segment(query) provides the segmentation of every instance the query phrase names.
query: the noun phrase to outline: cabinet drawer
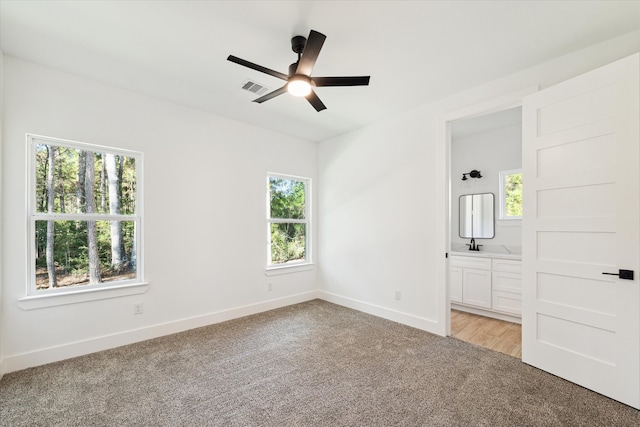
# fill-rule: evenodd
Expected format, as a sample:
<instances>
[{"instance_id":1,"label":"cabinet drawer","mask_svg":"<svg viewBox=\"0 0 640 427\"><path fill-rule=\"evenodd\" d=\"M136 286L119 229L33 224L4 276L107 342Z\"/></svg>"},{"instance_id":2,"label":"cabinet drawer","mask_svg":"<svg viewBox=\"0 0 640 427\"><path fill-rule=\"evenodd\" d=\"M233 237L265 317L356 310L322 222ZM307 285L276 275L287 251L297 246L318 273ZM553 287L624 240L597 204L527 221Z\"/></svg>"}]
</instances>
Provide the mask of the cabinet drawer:
<instances>
[{"instance_id":1,"label":"cabinet drawer","mask_svg":"<svg viewBox=\"0 0 640 427\"><path fill-rule=\"evenodd\" d=\"M494 310L503 312L515 315L521 316L521 306L522 304L521 299L521 295L519 294L509 292L497 291L494 290L492 294L492 309Z\"/></svg>"},{"instance_id":2,"label":"cabinet drawer","mask_svg":"<svg viewBox=\"0 0 640 427\"><path fill-rule=\"evenodd\" d=\"M521 273L522 269L522 261L518 260L496 259L492 259L492 269L495 271L501 271L508 272Z\"/></svg>"},{"instance_id":3,"label":"cabinet drawer","mask_svg":"<svg viewBox=\"0 0 640 427\"><path fill-rule=\"evenodd\" d=\"M498 272L494 271L492 275L492 287L494 290L512 292L520 294L522 287L521 283L522 281L520 273L503 272L499 271Z\"/></svg>"},{"instance_id":4,"label":"cabinet drawer","mask_svg":"<svg viewBox=\"0 0 640 427\"><path fill-rule=\"evenodd\" d=\"M450 256L450 266L454 266L458 267L479 269L484 270L491 270L491 258L474 257L456 256Z\"/></svg>"}]
</instances>

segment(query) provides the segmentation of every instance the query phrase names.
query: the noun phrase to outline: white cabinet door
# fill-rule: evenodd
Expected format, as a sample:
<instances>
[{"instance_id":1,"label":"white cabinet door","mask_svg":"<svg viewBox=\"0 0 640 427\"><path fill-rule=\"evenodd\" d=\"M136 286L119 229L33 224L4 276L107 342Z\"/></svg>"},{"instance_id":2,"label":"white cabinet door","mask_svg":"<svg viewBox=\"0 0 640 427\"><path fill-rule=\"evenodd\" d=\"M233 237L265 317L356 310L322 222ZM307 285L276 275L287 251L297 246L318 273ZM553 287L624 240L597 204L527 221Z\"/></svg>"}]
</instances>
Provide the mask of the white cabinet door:
<instances>
[{"instance_id":1,"label":"white cabinet door","mask_svg":"<svg viewBox=\"0 0 640 427\"><path fill-rule=\"evenodd\" d=\"M449 282L450 290L450 300L453 302L462 302L463 287L462 282L463 284L462 267L452 266L450 268Z\"/></svg>"},{"instance_id":2,"label":"white cabinet door","mask_svg":"<svg viewBox=\"0 0 640 427\"><path fill-rule=\"evenodd\" d=\"M523 361L636 408L640 408L640 294L638 278L640 271L640 91L639 54L629 57L526 97L523 103L523 176L524 180L523 219ZM601 273L618 273L620 269L636 271L634 280L626 280Z\"/></svg>"},{"instance_id":3,"label":"white cabinet door","mask_svg":"<svg viewBox=\"0 0 640 427\"><path fill-rule=\"evenodd\" d=\"M491 309L491 270L482 270L467 268L463 268L463 303Z\"/></svg>"}]
</instances>

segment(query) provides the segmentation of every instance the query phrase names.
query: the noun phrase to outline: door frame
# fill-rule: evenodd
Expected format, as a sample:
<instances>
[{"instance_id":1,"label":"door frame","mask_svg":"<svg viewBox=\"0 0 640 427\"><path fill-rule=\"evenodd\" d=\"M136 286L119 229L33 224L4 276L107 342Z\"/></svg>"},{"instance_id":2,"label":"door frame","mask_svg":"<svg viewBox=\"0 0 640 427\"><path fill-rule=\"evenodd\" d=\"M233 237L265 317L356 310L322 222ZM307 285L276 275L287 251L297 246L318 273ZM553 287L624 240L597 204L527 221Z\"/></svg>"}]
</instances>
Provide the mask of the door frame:
<instances>
[{"instance_id":1,"label":"door frame","mask_svg":"<svg viewBox=\"0 0 640 427\"><path fill-rule=\"evenodd\" d=\"M449 297L449 288L448 284L449 278L448 268L449 264L448 254L450 250L451 218L451 178L450 174L451 168L451 124L456 121L485 115L521 106L524 97L538 91L539 86L533 86L509 93L440 115L437 120L437 126L436 147L438 171L437 199L443 208L438 211L438 224L444 224L446 227L440 227L437 236L437 247L442 250L442 256L437 266L438 293L437 314L438 333L443 336L451 336L451 305Z\"/></svg>"}]
</instances>

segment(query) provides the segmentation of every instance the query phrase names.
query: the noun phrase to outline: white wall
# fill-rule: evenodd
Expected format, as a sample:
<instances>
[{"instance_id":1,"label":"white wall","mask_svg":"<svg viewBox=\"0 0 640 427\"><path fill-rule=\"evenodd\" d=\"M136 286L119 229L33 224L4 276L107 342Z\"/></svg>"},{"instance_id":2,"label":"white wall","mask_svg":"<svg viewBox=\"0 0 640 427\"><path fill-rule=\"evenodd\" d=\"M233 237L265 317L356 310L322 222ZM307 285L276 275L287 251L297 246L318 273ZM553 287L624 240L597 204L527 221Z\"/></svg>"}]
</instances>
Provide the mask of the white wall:
<instances>
[{"instance_id":1,"label":"white wall","mask_svg":"<svg viewBox=\"0 0 640 427\"><path fill-rule=\"evenodd\" d=\"M31 63L4 56L4 77L3 242L2 352L5 372L147 338L313 298L316 294L316 270L265 277L266 250L265 199L267 171L310 177L314 185L317 181L317 145L312 143L101 84ZM149 289L146 294L31 310L20 309L17 302L26 293L25 132L144 152L145 268ZM134 302L143 302L144 314L133 316ZM267 291L267 282L273 283L273 291Z\"/></svg>"},{"instance_id":2,"label":"white wall","mask_svg":"<svg viewBox=\"0 0 640 427\"><path fill-rule=\"evenodd\" d=\"M484 245L484 250L491 246L502 245L509 247L521 247L521 220L499 220L499 172L503 170L521 169L522 125L516 125L467 136L451 140L451 246L457 245L462 247L470 241L459 237L459 196L466 194L494 193L495 235L493 239L476 239L478 244ZM467 173L474 169L481 170L482 178L476 179L470 178L465 181L461 180L463 173Z\"/></svg>"},{"instance_id":3,"label":"white wall","mask_svg":"<svg viewBox=\"0 0 640 427\"><path fill-rule=\"evenodd\" d=\"M435 290L422 284L433 283L433 270L429 267L445 253L431 243L436 237L434 214L435 184L428 160L436 157L435 145L428 142L436 132L435 121L422 121L411 114L321 143L319 148L320 200L319 222L321 238L319 243L320 259L320 287L329 300L427 329L431 320L427 314L436 311L435 300L430 296ZM395 290L401 291L401 300L395 300Z\"/></svg>"},{"instance_id":4,"label":"white wall","mask_svg":"<svg viewBox=\"0 0 640 427\"><path fill-rule=\"evenodd\" d=\"M445 335L448 312L446 303L447 197L447 178L445 138L437 138L437 131L447 113L537 85L544 88L631 54L640 50L640 30L457 94L441 101L426 105L366 128L321 143L319 147L319 178L322 184L320 198L320 286L326 299ZM394 299L396 290L401 290L401 301Z\"/></svg>"}]
</instances>

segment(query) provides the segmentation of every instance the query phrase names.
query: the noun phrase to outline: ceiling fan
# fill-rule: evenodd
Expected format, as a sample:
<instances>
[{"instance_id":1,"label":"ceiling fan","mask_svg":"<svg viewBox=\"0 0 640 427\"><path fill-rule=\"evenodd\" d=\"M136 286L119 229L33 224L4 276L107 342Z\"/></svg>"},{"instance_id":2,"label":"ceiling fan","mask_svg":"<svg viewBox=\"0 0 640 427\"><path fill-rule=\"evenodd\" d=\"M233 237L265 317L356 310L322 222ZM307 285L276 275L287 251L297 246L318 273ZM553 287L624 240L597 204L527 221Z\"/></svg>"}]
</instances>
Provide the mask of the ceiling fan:
<instances>
[{"instance_id":1,"label":"ceiling fan","mask_svg":"<svg viewBox=\"0 0 640 427\"><path fill-rule=\"evenodd\" d=\"M301 36L294 36L291 40L292 49L298 56L298 61L290 65L288 74L278 72L231 55L228 56L227 60L252 69L278 78L287 82L284 86L254 100L253 102L261 103L287 92L295 96L305 97L318 112L327 108L314 91L312 87L347 86L365 86L369 84L370 76L330 77L311 77L311 72L326 38L324 34L311 30L308 38Z\"/></svg>"}]
</instances>

